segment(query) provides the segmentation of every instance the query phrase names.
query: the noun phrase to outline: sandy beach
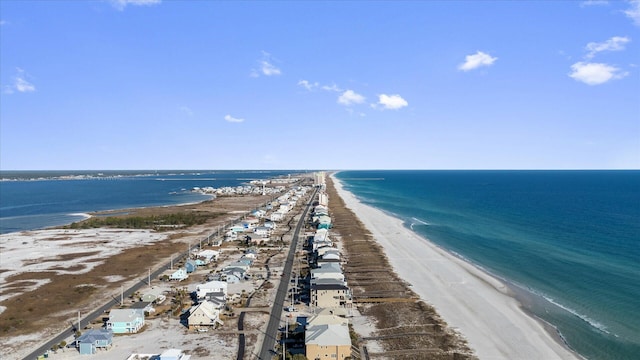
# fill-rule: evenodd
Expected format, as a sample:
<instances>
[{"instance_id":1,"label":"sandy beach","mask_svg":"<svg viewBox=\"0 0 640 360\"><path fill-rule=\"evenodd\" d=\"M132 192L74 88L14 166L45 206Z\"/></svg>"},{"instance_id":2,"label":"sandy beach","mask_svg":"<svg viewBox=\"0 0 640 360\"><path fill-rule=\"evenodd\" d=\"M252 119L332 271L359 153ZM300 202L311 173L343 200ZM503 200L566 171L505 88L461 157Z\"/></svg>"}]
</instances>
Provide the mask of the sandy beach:
<instances>
[{"instance_id":1,"label":"sandy beach","mask_svg":"<svg viewBox=\"0 0 640 360\"><path fill-rule=\"evenodd\" d=\"M363 204L352 194L344 189L338 179L332 176L337 190L347 206L356 213L358 217L384 249L388 259L399 276L411 284L414 291L426 302L434 306L447 323L462 334L480 359L577 359L578 357L557 341L545 328L542 323L528 315L521 309L519 304L510 294L510 290L504 283L469 263L451 254L404 227L402 221L368 205Z\"/></svg>"}]
</instances>

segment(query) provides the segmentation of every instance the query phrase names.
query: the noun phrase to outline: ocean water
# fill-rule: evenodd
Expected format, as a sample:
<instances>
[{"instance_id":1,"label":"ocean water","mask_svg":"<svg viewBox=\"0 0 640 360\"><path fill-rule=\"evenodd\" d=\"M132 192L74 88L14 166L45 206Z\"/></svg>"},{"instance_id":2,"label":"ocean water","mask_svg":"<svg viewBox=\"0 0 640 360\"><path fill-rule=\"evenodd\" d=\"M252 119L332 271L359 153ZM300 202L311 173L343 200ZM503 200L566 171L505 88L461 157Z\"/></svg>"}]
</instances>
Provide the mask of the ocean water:
<instances>
[{"instance_id":1,"label":"ocean water","mask_svg":"<svg viewBox=\"0 0 640 360\"><path fill-rule=\"evenodd\" d=\"M195 187L212 187L216 188L241 185L253 180L267 179L292 174L292 171L182 171L100 171L80 172L66 171L2 171L0 175L0 234L25 230L31 230L67 224L85 218L80 214L95 211L183 204L203 201L212 197L190 191Z\"/></svg>"},{"instance_id":2,"label":"ocean water","mask_svg":"<svg viewBox=\"0 0 640 360\"><path fill-rule=\"evenodd\" d=\"M520 289L522 303L532 313L555 327L569 347L588 359L640 359L640 171L341 171L337 175L347 189L364 202L404 220L407 227L444 248L476 264Z\"/></svg>"}]
</instances>

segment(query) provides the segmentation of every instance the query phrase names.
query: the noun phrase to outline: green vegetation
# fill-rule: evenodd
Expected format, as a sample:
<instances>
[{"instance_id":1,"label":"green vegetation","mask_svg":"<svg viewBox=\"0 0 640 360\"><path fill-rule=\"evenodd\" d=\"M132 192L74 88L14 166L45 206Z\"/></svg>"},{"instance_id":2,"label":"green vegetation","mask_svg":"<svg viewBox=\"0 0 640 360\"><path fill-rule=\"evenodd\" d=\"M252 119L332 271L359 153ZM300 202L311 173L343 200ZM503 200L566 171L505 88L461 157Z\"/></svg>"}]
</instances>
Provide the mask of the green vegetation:
<instances>
[{"instance_id":1,"label":"green vegetation","mask_svg":"<svg viewBox=\"0 0 640 360\"><path fill-rule=\"evenodd\" d=\"M70 229L83 229L107 227L112 228L141 229L153 229L159 231L180 228L184 228L205 223L209 219L214 218L220 215L216 213L204 213L195 212L191 213L179 213L156 215L147 216L111 217L95 217L79 222L73 223L64 227Z\"/></svg>"}]
</instances>

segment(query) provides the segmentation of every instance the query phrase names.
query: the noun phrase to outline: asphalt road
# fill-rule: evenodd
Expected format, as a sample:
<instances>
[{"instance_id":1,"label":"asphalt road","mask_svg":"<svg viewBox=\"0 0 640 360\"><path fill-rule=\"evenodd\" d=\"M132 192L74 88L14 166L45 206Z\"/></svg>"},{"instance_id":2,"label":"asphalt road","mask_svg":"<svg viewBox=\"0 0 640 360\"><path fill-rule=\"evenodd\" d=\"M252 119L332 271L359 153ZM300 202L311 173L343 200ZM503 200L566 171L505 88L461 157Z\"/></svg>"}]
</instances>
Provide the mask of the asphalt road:
<instances>
[{"instance_id":1,"label":"asphalt road","mask_svg":"<svg viewBox=\"0 0 640 360\"><path fill-rule=\"evenodd\" d=\"M275 347L278 337L278 330L284 306L285 299L290 281L297 244L299 240L299 233L307 218L308 211L316 197L318 189L316 188L299 220L294 232L288 255L285 264L282 277L277 291L266 330L264 338L258 359L263 360L271 360L275 352Z\"/></svg>"}]
</instances>

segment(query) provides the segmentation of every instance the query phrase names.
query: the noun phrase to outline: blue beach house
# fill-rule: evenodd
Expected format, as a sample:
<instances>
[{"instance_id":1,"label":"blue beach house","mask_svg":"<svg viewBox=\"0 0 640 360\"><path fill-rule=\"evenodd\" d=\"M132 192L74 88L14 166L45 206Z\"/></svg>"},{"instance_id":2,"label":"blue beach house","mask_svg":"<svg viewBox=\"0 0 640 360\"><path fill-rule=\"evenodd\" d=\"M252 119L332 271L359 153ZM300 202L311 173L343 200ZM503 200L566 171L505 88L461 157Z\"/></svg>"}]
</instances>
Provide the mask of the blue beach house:
<instances>
[{"instance_id":1,"label":"blue beach house","mask_svg":"<svg viewBox=\"0 0 640 360\"><path fill-rule=\"evenodd\" d=\"M190 259L188 260L187 260L185 264L185 268L187 273L191 273L195 271L196 270L198 265L197 264L195 260Z\"/></svg>"},{"instance_id":2,"label":"blue beach house","mask_svg":"<svg viewBox=\"0 0 640 360\"><path fill-rule=\"evenodd\" d=\"M182 281L188 278L188 273L185 268L180 268L171 274L169 278L172 280Z\"/></svg>"},{"instance_id":3,"label":"blue beach house","mask_svg":"<svg viewBox=\"0 0 640 360\"><path fill-rule=\"evenodd\" d=\"M80 336L77 340L76 344L79 349L79 353L84 355L88 355L95 354L98 348L108 349L112 344L113 334L111 330L99 329L91 329L86 332Z\"/></svg>"},{"instance_id":4,"label":"blue beach house","mask_svg":"<svg viewBox=\"0 0 640 360\"><path fill-rule=\"evenodd\" d=\"M145 323L144 314L144 309L114 309L110 311L108 323L107 324L107 329L113 331L113 333L135 333L139 331Z\"/></svg>"},{"instance_id":5,"label":"blue beach house","mask_svg":"<svg viewBox=\"0 0 640 360\"><path fill-rule=\"evenodd\" d=\"M205 260L197 259L193 260L195 261L196 266L203 266L207 264L209 262L205 262Z\"/></svg>"}]
</instances>

